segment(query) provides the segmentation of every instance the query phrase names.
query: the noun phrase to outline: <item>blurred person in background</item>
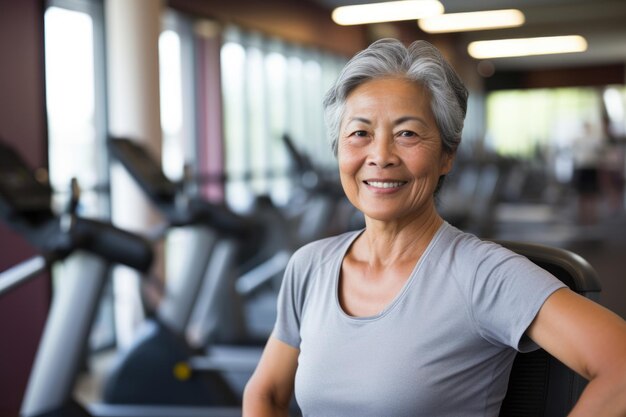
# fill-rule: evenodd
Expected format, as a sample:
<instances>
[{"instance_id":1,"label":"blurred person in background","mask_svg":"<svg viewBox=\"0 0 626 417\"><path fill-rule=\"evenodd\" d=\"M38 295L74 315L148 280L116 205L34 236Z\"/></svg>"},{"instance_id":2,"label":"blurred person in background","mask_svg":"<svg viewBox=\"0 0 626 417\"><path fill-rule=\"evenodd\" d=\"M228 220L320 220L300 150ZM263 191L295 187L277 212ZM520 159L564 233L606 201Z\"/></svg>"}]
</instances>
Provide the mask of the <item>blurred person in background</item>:
<instances>
[{"instance_id":1,"label":"blurred person in background","mask_svg":"<svg viewBox=\"0 0 626 417\"><path fill-rule=\"evenodd\" d=\"M572 147L574 166L573 181L573 185L577 195L578 206L577 209L577 217L579 222L584 225L588 225L596 223L598 216L598 207L601 195L600 184L600 171L602 162L603 148L603 138L595 132L593 124L587 121L583 123L580 134L573 140Z\"/></svg>"}]
</instances>

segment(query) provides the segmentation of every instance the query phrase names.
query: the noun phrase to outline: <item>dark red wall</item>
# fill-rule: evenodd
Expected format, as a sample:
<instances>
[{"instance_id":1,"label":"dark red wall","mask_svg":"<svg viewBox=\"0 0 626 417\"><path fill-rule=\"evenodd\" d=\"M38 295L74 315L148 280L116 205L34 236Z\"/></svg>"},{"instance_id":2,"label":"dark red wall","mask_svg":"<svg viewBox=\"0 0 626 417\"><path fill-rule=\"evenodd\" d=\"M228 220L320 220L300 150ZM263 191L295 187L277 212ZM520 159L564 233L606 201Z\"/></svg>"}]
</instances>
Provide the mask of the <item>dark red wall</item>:
<instances>
[{"instance_id":1,"label":"dark red wall","mask_svg":"<svg viewBox=\"0 0 626 417\"><path fill-rule=\"evenodd\" d=\"M43 51L43 2L39 0L0 0L0 140L13 144L34 168L47 165ZM50 289L48 277L44 275L0 297L0 416L17 416L30 369L49 305ZM0 272L34 254L32 248L22 239L0 222Z\"/></svg>"}]
</instances>

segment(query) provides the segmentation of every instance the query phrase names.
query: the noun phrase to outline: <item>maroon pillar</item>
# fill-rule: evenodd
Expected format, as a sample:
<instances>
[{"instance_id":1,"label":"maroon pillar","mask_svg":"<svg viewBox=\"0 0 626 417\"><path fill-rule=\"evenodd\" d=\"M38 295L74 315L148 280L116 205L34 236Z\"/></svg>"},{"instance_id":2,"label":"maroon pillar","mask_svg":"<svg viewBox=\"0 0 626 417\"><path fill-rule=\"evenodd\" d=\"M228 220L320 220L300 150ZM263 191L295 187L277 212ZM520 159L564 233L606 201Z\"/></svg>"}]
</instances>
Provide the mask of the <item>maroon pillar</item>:
<instances>
[{"instance_id":1,"label":"maroon pillar","mask_svg":"<svg viewBox=\"0 0 626 417\"><path fill-rule=\"evenodd\" d=\"M44 84L43 22L44 4L42 0L0 0L0 140L13 145L33 168L47 166L47 151ZM17 416L49 305L50 293L50 281L47 275L38 278L0 297L0 416ZM0 272L5 270L16 263L35 254L33 248L0 221Z\"/></svg>"},{"instance_id":2,"label":"maroon pillar","mask_svg":"<svg viewBox=\"0 0 626 417\"><path fill-rule=\"evenodd\" d=\"M206 175L210 178L218 179L223 175L224 169L223 163L224 159L223 125L220 56L221 48L221 39L217 32L197 36L196 44L197 62L197 75L198 89L197 104L198 112L197 116L198 126L198 170L201 174ZM220 202L224 200L224 183L218 180L205 183L200 189L203 196L214 202Z\"/></svg>"}]
</instances>

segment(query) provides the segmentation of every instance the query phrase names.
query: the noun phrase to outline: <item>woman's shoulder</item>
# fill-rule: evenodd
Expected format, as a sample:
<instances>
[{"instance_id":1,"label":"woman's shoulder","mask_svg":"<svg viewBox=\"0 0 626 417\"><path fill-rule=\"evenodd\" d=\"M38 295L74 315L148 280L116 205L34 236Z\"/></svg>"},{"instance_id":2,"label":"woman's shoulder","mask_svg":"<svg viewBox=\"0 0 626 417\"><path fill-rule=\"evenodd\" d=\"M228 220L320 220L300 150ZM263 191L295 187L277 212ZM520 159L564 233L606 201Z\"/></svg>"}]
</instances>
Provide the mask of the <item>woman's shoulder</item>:
<instances>
[{"instance_id":1,"label":"woman's shoulder","mask_svg":"<svg viewBox=\"0 0 626 417\"><path fill-rule=\"evenodd\" d=\"M294 253L293 258L299 261L303 260L308 262L318 260L326 261L332 259L337 256L343 256L347 248L362 231L363 230L354 230L337 235L320 239L306 244L301 247Z\"/></svg>"},{"instance_id":2,"label":"woman's shoulder","mask_svg":"<svg viewBox=\"0 0 626 417\"><path fill-rule=\"evenodd\" d=\"M447 224L445 229L441 238L441 246L444 251L448 253L451 262L462 265L462 268L467 271L468 267L472 266L477 267L482 264L498 264L507 259L520 256L498 243L490 240L481 238L473 234L462 231L451 225Z\"/></svg>"},{"instance_id":3,"label":"woman's shoulder","mask_svg":"<svg viewBox=\"0 0 626 417\"><path fill-rule=\"evenodd\" d=\"M553 285L559 282L550 273L544 270L525 257L505 247L496 241L481 238L451 227L444 246L446 251L442 258L447 260L449 266L447 270L461 287L474 288L479 288L483 285L500 285L505 282L509 284L516 282L522 282L526 285L531 282L538 286L545 285Z\"/></svg>"}]
</instances>

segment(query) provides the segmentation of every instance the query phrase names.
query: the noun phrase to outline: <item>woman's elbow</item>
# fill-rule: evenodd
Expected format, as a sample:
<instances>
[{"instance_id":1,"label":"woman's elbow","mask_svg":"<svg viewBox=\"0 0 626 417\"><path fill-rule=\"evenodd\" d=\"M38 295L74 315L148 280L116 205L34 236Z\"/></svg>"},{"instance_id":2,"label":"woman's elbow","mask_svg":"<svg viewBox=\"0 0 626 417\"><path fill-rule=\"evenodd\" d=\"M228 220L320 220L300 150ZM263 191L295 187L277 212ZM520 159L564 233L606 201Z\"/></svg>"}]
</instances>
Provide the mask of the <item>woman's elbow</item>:
<instances>
[{"instance_id":1,"label":"woman's elbow","mask_svg":"<svg viewBox=\"0 0 626 417\"><path fill-rule=\"evenodd\" d=\"M259 383L253 378L246 384L243 395L243 417L281 416L288 417L289 403L282 400L271 387Z\"/></svg>"}]
</instances>

